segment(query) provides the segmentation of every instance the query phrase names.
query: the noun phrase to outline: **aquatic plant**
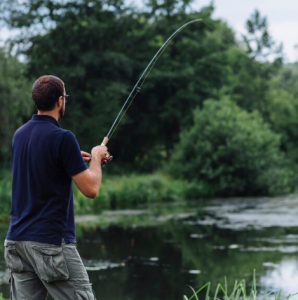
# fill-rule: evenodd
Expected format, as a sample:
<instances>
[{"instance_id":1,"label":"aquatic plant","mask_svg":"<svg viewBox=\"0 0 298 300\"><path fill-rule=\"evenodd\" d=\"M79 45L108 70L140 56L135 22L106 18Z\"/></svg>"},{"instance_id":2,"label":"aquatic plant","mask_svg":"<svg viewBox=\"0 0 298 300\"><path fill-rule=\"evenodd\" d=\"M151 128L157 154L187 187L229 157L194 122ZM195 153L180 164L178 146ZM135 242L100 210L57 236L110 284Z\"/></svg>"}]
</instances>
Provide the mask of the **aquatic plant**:
<instances>
[{"instance_id":1,"label":"aquatic plant","mask_svg":"<svg viewBox=\"0 0 298 300\"><path fill-rule=\"evenodd\" d=\"M231 294L228 293L228 285L225 277L225 284L223 285L220 283L218 284L213 297L210 296L211 283L209 282L204 285L196 291L191 287L190 288L194 294L189 298L185 295L183 296L183 300L199 300L198 294L206 289L205 300L213 299L234 300L253 300L260 299L265 300L269 299L280 300L287 300L298 294L298 293L285 296L282 295L282 291L280 290L276 292L267 292L261 297L257 298L256 279L256 274L254 269L253 276L252 286L249 292L247 292L247 287L246 282L244 279L240 281L235 281Z\"/></svg>"}]
</instances>

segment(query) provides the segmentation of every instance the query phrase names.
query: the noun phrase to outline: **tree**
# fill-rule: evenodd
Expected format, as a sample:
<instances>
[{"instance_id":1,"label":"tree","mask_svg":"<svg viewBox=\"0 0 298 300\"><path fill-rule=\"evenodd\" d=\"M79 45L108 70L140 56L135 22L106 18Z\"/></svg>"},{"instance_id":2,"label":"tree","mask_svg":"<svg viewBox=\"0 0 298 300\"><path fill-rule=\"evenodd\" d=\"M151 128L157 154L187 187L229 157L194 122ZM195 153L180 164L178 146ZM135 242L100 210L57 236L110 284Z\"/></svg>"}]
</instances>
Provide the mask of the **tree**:
<instances>
[{"instance_id":1,"label":"tree","mask_svg":"<svg viewBox=\"0 0 298 300\"><path fill-rule=\"evenodd\" d=\"M210 25L201 22L185 28L171 43L154 67L140 93L128 111L109 144L112 153L118 162L125 166L150 171L158 168L160 160L170 160L174 145L178 142L180 130L193 126L192 112L195 107L201 107L207 98L220 99L223 95L227 95L247 111L259 110L264 118L269 121L268 104L268 92L270 75L276 68L275 64L261 62L251 57L237 45L234 32L222 20L212 20L213 4L197 12L184 9L192 2L187 0L181 2L175 0L157 1L149 1L150 7L142 11L125 6L121 0L69 0L65 1L53 0L25 0L18 6L16 0L3 0L2 5L6 4L4 18L11 26L27 30L27 41L22 36L13 42L18 45L24 45L23 50L28 62L27 76L34 79L45 73L57 75L65 81L67 92L71 95L65 118L61 121L62 125L75 133L83 149L88 150L96 143L100 143L103 137L108 131L128 94L147 65L163 43L178 27L193 19L202 19Z\"/></svg>"},{"instance_id":2,"label":"tree","mask_svg":"<svg viewBox=\"0 0 298 300\"><path fill-rule=\"evenodd\" d=\"M243 36L246 47L248 52L250 56L258 60L266 59L271 56L271 58L276 59L280 59L282 56L282 44L277 46L275 42L271 36L268 30L268 23L266 17L262 17L259 11L255 9L255 11L251 16L251 18L246 21L246 27L248 34Z\"/></svg>"},{"instance_id":3,"label":"tree","mask_svg":"<svg viewBox=\"0 0 298 300\"><path fill-rule=\"evenodd\" d=\"M298 91L297 87L298 73L298 63L284 66L276 76L274 76L270 82L270 88L268 92L268 97L270 98L269 121L274 131L281 135L281 148L289 158L298 163L298 151L297 153L298 145Z\"/></svg>"},{"instance_id":4,"label":"tree","mask_svg":"<svg viewBox=\"0 0 298 300\"><path fill-rule=\"evenodd\" d=\"M30 93L31 87L28 81L24 75L25 74L26 66L11 55L4 49L0 47L0 107L1 105L0 115L1 124L0 131L0 162L5 162L9 160L10 154L10 144L14 131L25 121L29 118L33 110L33 102L31 99Z\"/></svg>"},{"instance_id":5,"label":"tree","mask_svg":"<svg viewBox=\"0 0 298 300\"><path fill-rule=\"evenodd\" d=\"M28 77L35 78L43 73L55 74L65 80L67 92L71 95L67 110L72 112L62 122L63 126L74 131L82 147L87 150L100 141L107 132L127 95L146 66L162 44L179 26L195 18L204 18L220 31L233 35L226 25L219 21L212 21L210 18L213 8L205 9L201 12L188 14L179 8L169 15L144 13L123 8L120 1L72 1L33 1L27 0L25 8L14 7L7 21L14 27L28 27L30 40L24 52L28 60ZM202 23L198 23L184 30L171 44L156 65L137 100L133 104L113 138L110 145L116 158L120 158L123 162L138 166L146 163L146 157L148 152L159 158L170 157L172 146L178 139L180 129L191 122L190 115L193 107L203 102L204 97L213 95L215 89L220 88L225 79L224 72L226 61L223 52L229 46L216 34ZM36 31L36 25L42 23L53 26L45 31Z\"/></svg>"}]
</instances>

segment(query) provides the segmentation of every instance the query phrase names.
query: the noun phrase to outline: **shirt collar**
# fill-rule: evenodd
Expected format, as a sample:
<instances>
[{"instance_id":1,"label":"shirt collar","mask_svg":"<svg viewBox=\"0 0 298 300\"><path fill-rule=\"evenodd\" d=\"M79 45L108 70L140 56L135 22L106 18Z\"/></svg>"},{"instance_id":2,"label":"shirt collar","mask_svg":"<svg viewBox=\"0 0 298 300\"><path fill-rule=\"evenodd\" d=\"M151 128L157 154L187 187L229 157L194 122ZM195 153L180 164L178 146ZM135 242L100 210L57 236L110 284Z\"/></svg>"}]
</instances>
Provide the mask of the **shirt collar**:
<instances>
[{"instance_id":1,"label":"shirt collar","mask_svg":"<svg viewBox=\"0 0 298 300\"><path fill-rule=\"evenodd\" d=\"M57 120L54 118L48 115L39 115L35 114L32 116L32 120L37 121L46 121L51 123L57 126L57 127L61 127L60 126Z\"/></svg>"}]
</instances>

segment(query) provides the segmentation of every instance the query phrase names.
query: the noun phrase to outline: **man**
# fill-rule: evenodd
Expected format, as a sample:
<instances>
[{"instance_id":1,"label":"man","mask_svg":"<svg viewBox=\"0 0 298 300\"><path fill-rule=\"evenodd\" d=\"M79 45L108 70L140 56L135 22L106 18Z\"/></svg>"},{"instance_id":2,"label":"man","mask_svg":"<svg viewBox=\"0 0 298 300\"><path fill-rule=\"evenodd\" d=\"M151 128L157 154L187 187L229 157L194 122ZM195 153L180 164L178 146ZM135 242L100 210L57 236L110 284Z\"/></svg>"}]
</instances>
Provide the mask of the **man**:
<instances>
[{"instance_id":1,"label":"man","mask_svg":"<svg viewBox=\"0 0 298 300\"><path fill-rule=\"evenodd\" d=\"M5 256L6 262L11 272L11 299L45 300L48 293L56 300L91 300L95 298L88 276L76 248L72 183L72 179L84 195L90 198L95 198L101 185L101 160L107 153L107 148L103 146L97 146L92 149L91 154L81 151L74 135L69 131L60 128L58 121L64 115L67 96L63 81L54 76L46 75L36 80L32 89L32 96L38 112L31 120L17 130L13 138L11 146L12 160L12 188L11 219L10 225L5 242ZM89 169L84 161L91 161Z\"/></svg>"}]
</instances>

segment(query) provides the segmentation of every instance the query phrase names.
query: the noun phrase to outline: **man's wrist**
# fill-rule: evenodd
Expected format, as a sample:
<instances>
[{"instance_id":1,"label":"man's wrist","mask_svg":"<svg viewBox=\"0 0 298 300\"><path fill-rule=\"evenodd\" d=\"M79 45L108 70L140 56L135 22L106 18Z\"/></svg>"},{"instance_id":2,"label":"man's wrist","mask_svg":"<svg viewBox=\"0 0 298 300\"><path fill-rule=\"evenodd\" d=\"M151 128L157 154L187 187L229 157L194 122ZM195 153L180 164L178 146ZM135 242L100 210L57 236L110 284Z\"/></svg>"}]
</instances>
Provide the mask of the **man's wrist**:
<instances>
[{"instance_id":1,"label":"man's wrist","mask_svg":"<svg viewBox=\"0 0 298 300\"><path fill-rule=\"evenodd\" d=\"M96 156L92 156L91 159L91 161L93 161L97 163L101 163L101 158L100 158Z\"/></svg>"}]
</instances>

